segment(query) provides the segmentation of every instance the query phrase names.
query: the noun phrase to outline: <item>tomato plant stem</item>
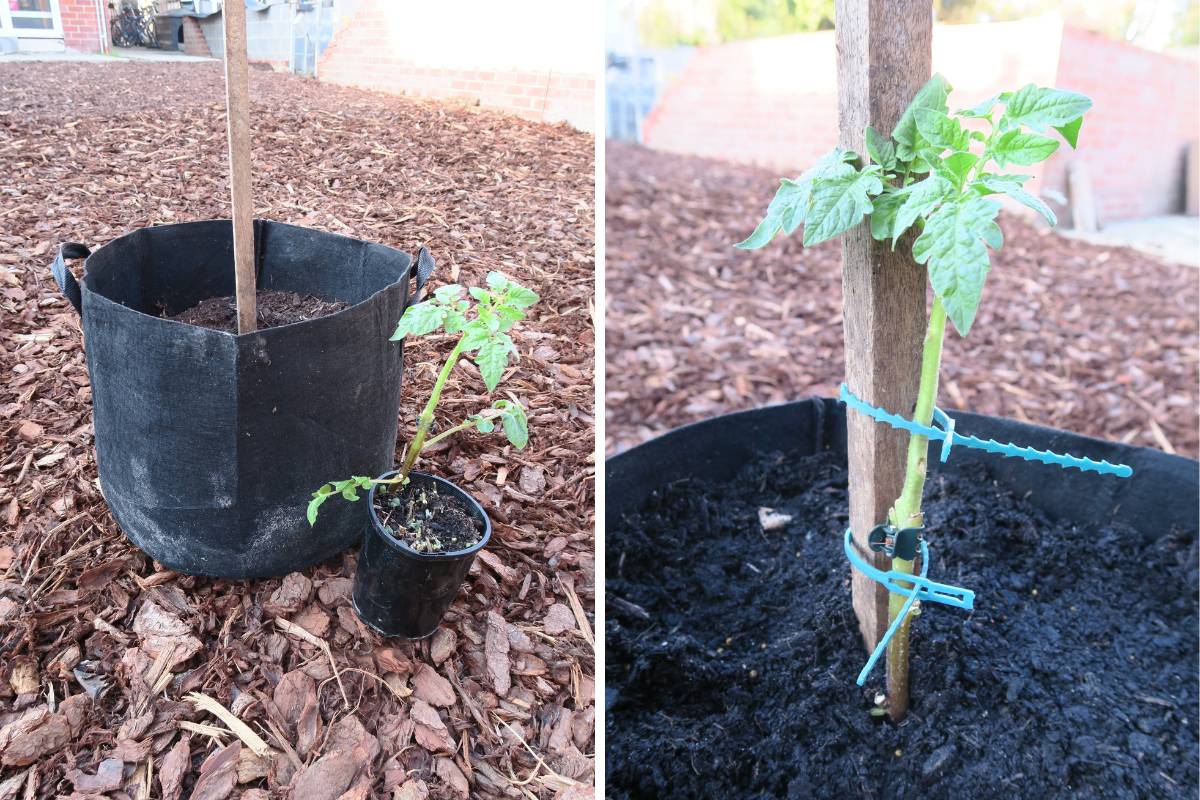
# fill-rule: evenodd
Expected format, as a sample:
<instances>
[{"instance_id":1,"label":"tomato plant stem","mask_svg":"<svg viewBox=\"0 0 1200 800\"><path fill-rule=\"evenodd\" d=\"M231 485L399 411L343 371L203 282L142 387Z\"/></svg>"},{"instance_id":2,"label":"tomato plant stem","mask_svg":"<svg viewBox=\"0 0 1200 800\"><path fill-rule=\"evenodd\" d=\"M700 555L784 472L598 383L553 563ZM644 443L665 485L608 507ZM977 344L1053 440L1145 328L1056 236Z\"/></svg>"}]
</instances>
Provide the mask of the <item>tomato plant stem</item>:
<instances>
[{"instance_id":1,"label":"tomato plant stem","mask_svg":"<svg viewBox=\"0 0 1200 800\"><path fill-rule=\"evenodd\" d=\"M923 346L919 392L913 416L914 421L925 426L931 425L936 400L943 340L946 322L946 313L940 300L934 297ZM898 530L922 526L921 502L927 471L929 437L911 433L908 444L905 478L901 494L890 511L889 522ZM902 624L889 644L886 657L888 706L889 716L895 721L901 721L907 713L909 696L909 643L908 639L910 615ZM889 597L889 623L894 621L907 598L893 592ZM914 571L914 561L894 558L891 569L910 574Z\"/></svg>"},{"instance_id":2,"label":"tomato plant stem","mask_svg":"<svg viewBox=\"0 0 1200 800\"><path fill-rule=\"evenodd\" d=\"M404 460L395 481L403 484L416 460L426 443L426 438L433 421L434 412L448 378L463 351L465 337L461 337L449 355L434 385L429 398L418 419L417 431L407 450Z\"/></svg>"}]
</instances>

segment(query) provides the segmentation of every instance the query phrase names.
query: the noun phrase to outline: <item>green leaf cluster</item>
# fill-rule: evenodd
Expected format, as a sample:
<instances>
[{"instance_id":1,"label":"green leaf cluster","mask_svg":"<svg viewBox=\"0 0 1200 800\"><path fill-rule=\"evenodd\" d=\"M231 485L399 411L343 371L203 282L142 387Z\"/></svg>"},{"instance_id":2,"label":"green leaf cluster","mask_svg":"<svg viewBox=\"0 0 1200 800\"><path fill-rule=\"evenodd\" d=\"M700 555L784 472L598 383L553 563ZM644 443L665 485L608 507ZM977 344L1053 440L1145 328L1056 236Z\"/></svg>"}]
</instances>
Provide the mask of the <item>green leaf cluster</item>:
<instances>
[{"instance_id":1,"label":"green leaf cluster","mask_svg":"<svg viewBox=\"0 0 1200 800\"><path fill-rule=\"evenodd\" d=\"M426 335L440 329L449 334L461 334L461 352L475 354L473 359L489 392L495 390L512 355L516 353L515 344L507 332L517 322L525 318L524 310L538 301L538 294L493 270L487 274L486 287L471 287L465 294L462 285L452 284L439 287L429 299L411 306L404 313L390 339L397 342L408 336Z\"/></svg>"},{"instance_id":2,"label":"green leaf cluster","mask_svg":"<svg viewBox=\"0 0 1200 800\"><path fill-rule=\"evenodd\" d=\"M354 476L348 479L325 484L312 494L312 498L309 503L306 515L310 526L315 524L320 506L329 498L340 494L345 500L354 501L359 500L358 489L368 490L374 482L372 478L364 476Z\"/></svg>"},{"instance_id":3,"label":"green leaf cluster","mask_svg":"<svg viewBox=\"0 0 1200 800\"><path fill-rule=\"evenodd\" d=\"M959 333L965 336L974 322L990 262L989 248L998 250L1004 242L995 220L1001 206L991 195L1005 195L1041 214L1051 226L1057 222L1051 209L1023 186L1031 176L1003 172L1009 166L1031 166L1051 156L1060 147L1051 130L1075 148L1084 116L1092 102L1083 94L1028 85L1014 92L999 93L974 106L951 112L947 101L953 89L941 75L935 75L917 92L888 137L869 126L865 132L866 158L837 147L797 178L783 180L762 221L737 248L760 249L780 234L790 235L804 224L803 245L809 246L834 238L868 218L871 235L878 241L890 241L893 248L907 231L916 231L911 250L916 261L927 266L932 287Z\"/></svg>"},{"instance_id":4,"label":"green leaf cluster","mask_svg":"<svg viewBox=\"0 0 1200 800\"><path fill-rule=\"evenodd\" d=\"M439 287L428 300L410 306L403 314L391 339L396 342L410 335L424 335L440 330L460 337L444 364L418 420L417 431L396 477L384 480L360 476L325 484L312 494L307 510L309 525L315 524L321 504L339 493L345 500L358 501L358 491L379 484L405 484L413 463L425 447L437 440L471 428L483 433L492 433L498 418L508 441L519 450L527 446L529 435L525 409L515 400L496 399L488 410L471 415L436 437L427 438L434 420L434 412L453 367L462 355L474 353L474 360L489 391L495 391L516 347L508 332L515 323L525 318L525 310L539 300L537 293L494 271L487 274L486 287L471 287L468 291L456 283Z\"/></svg>"},{"instance_id":5,"label":"green leaf cluster","mask_svg":"<svg viewBox=\"0 0 1200 800\"><path fill-rule=\"evenodd\" d=\"M494 419L500 419L502 428L508 441L518 449L524 449L528 442L528 424L524 407L519 403L503 399L497 399L492 406L493 413L479 412L468 417L468 421L473 422L478 431L484 433L491 433L495 427Z\"/></svg>"}]
</instances>

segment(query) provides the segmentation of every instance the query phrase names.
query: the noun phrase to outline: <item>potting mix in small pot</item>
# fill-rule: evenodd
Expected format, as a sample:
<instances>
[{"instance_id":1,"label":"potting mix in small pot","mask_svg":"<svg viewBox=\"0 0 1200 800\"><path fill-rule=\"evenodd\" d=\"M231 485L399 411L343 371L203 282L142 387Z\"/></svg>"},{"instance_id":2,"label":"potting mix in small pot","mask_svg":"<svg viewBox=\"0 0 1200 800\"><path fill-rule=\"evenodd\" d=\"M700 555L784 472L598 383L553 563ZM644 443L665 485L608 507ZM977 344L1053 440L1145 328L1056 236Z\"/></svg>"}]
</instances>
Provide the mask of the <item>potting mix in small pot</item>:
<instances>
[{"instance_id":1,"label":"potting mix in small pot","mask_svg":"<svg viewBox=\"0 0 1200 800\"><path fill-rule=\"evenodd\" d=\"M468 493L441 478L412 470L422 451L463 430L493 433L498 422L510 444L522 450L529 440L524 407L514 399L496 399L490 408L469 415L457 423L431 436L435 412L448 379L462 356L470 353L489 392L495 391L516 348L508 332L539 296L497 272L489 272L485 287L471 287L466 298L462 287L455 284L439 287L430 299L407 308L391 340L440 331L459 337L440 371L419 419L413 440L407 445L400 469L374 478L358 476L326 484L314 492L307 511L309 522L315 525L321 505L335 495L357 502L359 489L367 489L371 515L355 577L353 598L356 610L366 623L384 635L418 639L432 634L453 600L477 552L487 544L492 526L483 508Z\"/></svg>"}]
</instances>

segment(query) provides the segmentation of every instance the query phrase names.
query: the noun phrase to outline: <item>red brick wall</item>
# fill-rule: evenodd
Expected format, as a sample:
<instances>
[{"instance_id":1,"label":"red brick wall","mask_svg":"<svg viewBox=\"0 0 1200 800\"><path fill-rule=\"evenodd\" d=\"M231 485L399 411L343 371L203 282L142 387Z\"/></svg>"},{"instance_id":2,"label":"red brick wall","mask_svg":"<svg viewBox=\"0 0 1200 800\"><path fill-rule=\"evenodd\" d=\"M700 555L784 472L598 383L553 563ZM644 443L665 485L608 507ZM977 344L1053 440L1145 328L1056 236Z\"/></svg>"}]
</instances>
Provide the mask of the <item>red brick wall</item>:
<instances>
[{"instance_id":1,"label":"red brick wall","mask_svg":"<svg viewBox=\"0 0 1200 800\"><path fill-rule=\"evenodd\" d=\"M1200 130L1196 98L1200 93L1200 75L1197 65L1066 26L1053 15L1010 23L934 27L934 66L955 86L954 107L969 105L995 92L1032 82L1085 92L1096 101L1083 127L1077 154L1065 147L1043 166L1022 169L1035 175L1032 191L1052 189L1066 194L1066 165L1072 158L1083 158L1092 181L1102 222L1170 212L1181 208L1184 151ZM667 87L643 125L644 143L653 148L765 166L787 173L797 171L829 149L837 139L836 60L832 33L813 33L698 48L678 79Z\"/></svg>"},{"instance_id":2,"label":"red brick wall","mask_svg":"<svg viewBox=\"0 0 1200 800\"><path fill-rule=\"evenodd\" d=\"M317 77L323 81L392 93L437 98L458 98L539 121L566 121L583 130L592 130L594 113L594 78L589 75L526 70L464 69L416 63L405 57L404 42L393 40L377 0L367 0L357 14L338 31L317 64Z\"/></svg>"},{"instance_id":3,"label":"red brick wall","mask_svg":"<svg viewBox=\"0 0 1200 800\"><path fill-rule=\"evenodd\" d=\"M1085 164L1093 187L1101 222L1182 212L1187 145L1200 135L1200 68L1196 63L1144 50L1132 45L1069 26L1064 30L1058 74L1059 84L1088 94L1095 102L1081 129L1078 153L1071 155ZM1063 160L1047 165L1047 180L1052 180L1050 172L1065 169Z\"/></svg>"},{"instance_id":4,"label":"red brick wall","mask_svg":"<svg viewBox=\"0 0 1200 800\"><path fill-rule=\"evenodd\" d=\"M95 0L59 0L59 5L65 45L68 49L83 52L97 53L102 51L102 42L99 29L96 4ZM104 3L105 12L107 16L107 3Z\"/></svg>"},{"instance_id":5,"label":"red brick wall","mask_svg":"<svg viewBox=\"0 0 1200 800\"><path fill-rule=\"evenodd\" d=\"M714 157L775 168L792 169L810 162L828 150L837 139L836 52L833 32L774 37L701 48L693 55L680 78L668 86L644 125L645 144L658 149ZM943 73L955 87L955 101L969 106L999 90L1032 82L1044 85L1054 81L1061 22L1052 16L992 25L935 26L934 35L934 69Z\"/></svg>"}]
</instances>

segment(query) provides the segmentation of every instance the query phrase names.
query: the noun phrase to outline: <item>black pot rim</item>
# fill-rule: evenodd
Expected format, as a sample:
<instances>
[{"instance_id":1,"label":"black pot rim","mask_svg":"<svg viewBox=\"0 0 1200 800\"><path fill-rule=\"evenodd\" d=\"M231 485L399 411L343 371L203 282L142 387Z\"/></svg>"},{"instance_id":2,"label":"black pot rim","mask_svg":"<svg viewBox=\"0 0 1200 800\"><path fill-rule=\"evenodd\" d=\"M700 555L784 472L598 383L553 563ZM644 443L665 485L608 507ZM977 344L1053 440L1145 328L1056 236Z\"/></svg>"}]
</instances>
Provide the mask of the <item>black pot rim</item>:
<instances>
[{"instance_id":1,"label":"black pot rim","mask_svg":"<svg viewBox=\"0 0 1200 800\"><path fill-rule=\"evenodd\" d=\"M484 524L483 534L477 543L468 548L451 552L428 553L415 551L394 537L389 530L379 521L374 506L374 501L379 485L373 483L368 492L368 510L372 526L388 546L408 557L435 561L440 560L458 560L466 556L473 555L484 548L490 540L492 533L492 525L489 515L479 502L465 490L448 480L429 473L414 470L409 473L410 478L419 477L433 482L449 489L482 517ZM375 480L383 480L398 474L398 470L390 470Z\"/></svg>"},{"instance_id":2,"label":"black pot rim","mask_svg":"<svg viewBox=\"0 0 1200 800\"><path fill-rule=\"evenodd\" d=\"M361 301L338 311L320 317L274 326L245 333L230 332L208 328L165 317L159 317L117 302L90 288L87 284L87 263L93 255L103 249L145 231L189 226L216 222L232 224L232 220L227 218L213 218L158 225L152 225L130 230L98 247L84 260L84 274L80 284L82 293L110 304L168 325L176 325L199 329L214 336L229 337L238 340L261 334L265 330L278 330L316 323L326 319L331 319L347 313L377 296L410 279L413 259L410 254L388 245L370 242L407 256L410 261L410 268L404 275ZM368 240L333 232L261 217L253 217L253 223L269 223L275 226L306 229L337 238L364 241Z\"/></svg>"}]
</instances>

